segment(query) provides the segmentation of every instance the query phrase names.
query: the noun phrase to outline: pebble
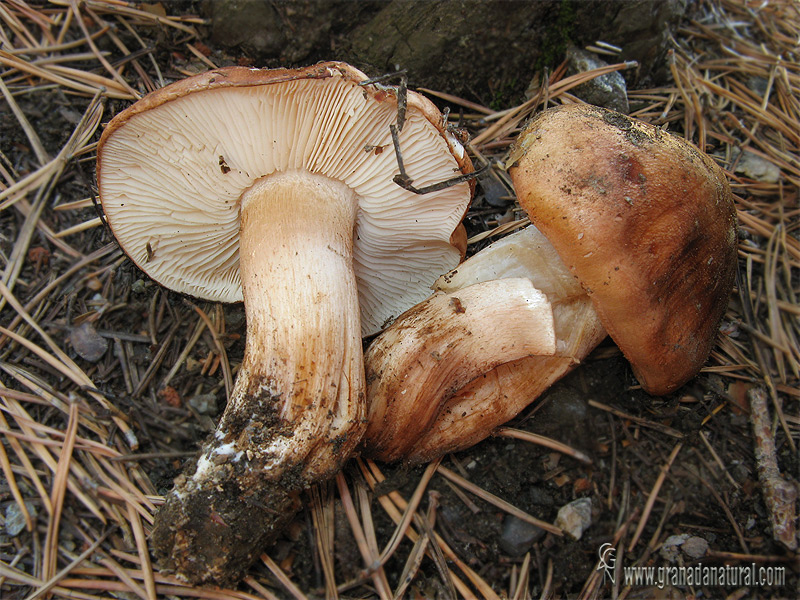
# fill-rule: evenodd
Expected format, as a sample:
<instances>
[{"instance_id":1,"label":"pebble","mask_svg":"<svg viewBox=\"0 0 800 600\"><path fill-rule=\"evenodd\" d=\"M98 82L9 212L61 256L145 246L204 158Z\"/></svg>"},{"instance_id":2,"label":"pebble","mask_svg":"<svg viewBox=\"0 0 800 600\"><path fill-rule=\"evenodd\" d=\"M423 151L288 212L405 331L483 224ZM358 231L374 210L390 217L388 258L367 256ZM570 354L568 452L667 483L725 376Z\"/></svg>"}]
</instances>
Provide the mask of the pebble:
<instances>
[{"instance_id":1,"label":"pebble","mask_svg":"<svg viewBox=\"0 0 800 600\"><path fill-rule=\"evenodd\" d=\"M575 95L587 102L598 106L602 106L627 115L630 111L625 78L617 71L598 76L574 89ZM593 70L609 65L595 54L576 47L569 47L566 56L568 63L568 74L579 73Z\"/></svg>"},{"instance_id":2,"label":"pebble","mask_svg":"<svg viewBox=\"0 0 800 600\"><path fill-rule=\"evenodd\" d=\"M697 536L691 536L681 545L681 550L689 557L693 559L697 559L705 556L709 549L709 544L704 538Z\"/></svg>"},{"instance_id":3,"label":"pebble","mask_svg":"<svg viewBox=\"0 0 800 600\"><path fill-rule=\"evenodd\" d=\"M585 497L573 501L559 509L555 523L555 525L561 528L572 537L576 540L580 539L583 533L592 524L592 505L591 498Z\"/></svg>"},{"instance_id":4,"label":"pebble","mask_svg":"<svg viewBox=\"0 0 800 600\"><path fill-rule=\"evenodd\" d=\"M215 415L217 412L217 398L215 394L209 394L198 394L189 399L189 403L198 413L206 415Z\"/></svg>"},{"instance_id":5,"label":"pebble","mask_svg":"<svg viewBox=\"0 0 800 600\"><path fill-rule=\"evenodd\" d=\"M709 543L704 538L687 534L677 534L668 537L663 544L659 552L662 557L670 562L676 562L681 552L691 559L697 559L705 556L709 548Z\"/></svg>"},{"instance_id":6,"label":"pebble","mask_svg":"<svg viewBox=\"0 0 800 600\"><path fill-rule=\"evenodd\" d=\"M503 527L503 531L499 541L499 545L504 552L512 556L522 556L530 549L533 544L544 536L545 531L539 527L512 515L507 515L504 520Z\"/></svg>"},{"instance_id":7,"label":"pebble","mask_svg":"<svg viewBox=\"0 0 800 600\"><path fill-rule=\"evenodd\" d=\"M754 180L769 183L777 183L780 179L781 173L780 168L771 162L755 154L745 151L735 166L735 172L740 173Z\"/></svg>"},{"instance_id":8,"label":"pebble","mask_svg":"<svg viewBox=\"0 0 800 600\"><path fill-rule=\"evenodd\" d=\"M145 293L148 286L145 281L141 279L138 279L131 284L131 291L135 294L141 294Z\"/></svg>"},{"instance_id":9,"label":"pebble","mask_svg":"<svg viewBox=\"0 0 800 600\"><path fill-rule=\"evenodd\" d=\"M8 505L5 512L5 525L6 533L11 536L17 536L25 529L26 525L25 517L18 504L14 502ZM35 519L37 513L35 504L30 501L25 501L26 508L31 517Z\"/></svg>"},{"instance_id":10,"label":"pebble","mask_svg":"<svg viewBox=\"0 0 800 600\"><path fill-rule=\"evenodd\" d=\"M662 557L672 563L676 561L680 553L680 546L689 538L688 534L679 534L670 536L665 540L660 549L659 552Z\"/></svg>"},{"instance_id":11,"label":"pebble","mask_svg":"<svg viewBox=\"0 0 800 600\"><path fill-rule=\"evenodd\" d=\"M86 321L71 330L69 338L72 346L76 353L82 358L90 362L97 362L103 357L108 347L108 341L97 333L93 325L90 322Z\"/></svg>"}]
</instances>

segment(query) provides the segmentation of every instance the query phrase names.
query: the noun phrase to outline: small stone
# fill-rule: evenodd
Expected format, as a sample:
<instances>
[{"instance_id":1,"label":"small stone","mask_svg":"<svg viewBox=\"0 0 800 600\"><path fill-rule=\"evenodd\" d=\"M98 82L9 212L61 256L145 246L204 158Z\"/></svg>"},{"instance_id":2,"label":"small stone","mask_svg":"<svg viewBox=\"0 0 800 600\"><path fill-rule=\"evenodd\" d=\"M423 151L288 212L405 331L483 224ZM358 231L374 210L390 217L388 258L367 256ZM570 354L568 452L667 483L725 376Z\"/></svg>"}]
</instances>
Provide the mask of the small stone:
<instances>
[{"instance_id":1,"label":"small stone","mask_svg":"<svg viewBox=\"0 0 800 600\"><path fill-rule=\"evenodd\" d=\"M12 537L20 534L26 528L26 522L24 514L17 503L12 503L7 506L5 513L5 525L6 533ZM37 513L35 503L25 500L25 507L32 518L35 518Z\"/></svg>"},{"instance_id":2,"label":"small stone","mask_svg":"<svg viewBox=\"0 0 800 600\"><path fill-rule=\"evenodd\" d=\"M82 358L90 362L97 362L103 357L108 347L108 341L97 333L93 325L89 322L85 321L78 326L73 328L69 337L72 346L76 353Z\"/></svg>"},{"instance_id":3,"label":"small stone","mask_svg":"<svg viewBox=\"0 0 800 600\"><path fill-rule=\"evenodd\" d=\"M688 533L675 535L669 536L662 545L659 551L660 555L666 560L672 563L676 561L680 553L680 547L689 537Z\"/></svg>"},{"instance_id":4,"label":"small stone","mask_svg":"<svg viewBox=\"0 0 800 600\"><path fill-rule=\"evenodd\" d=\"M690 536L681 546L681 550L689 557L693 559L697 559L705 556L709 548L709 543L704 538L697 536Z\"/></svg>"},{"instance_id":5,"label":"small stone","mask_svg":"<svg viewBox=\"0 0 800 600\"><path fill-rule=\"evenodd\" d=\"M504 521L503 528L503 532L499 541L499 545L504 552L512 556L518 557L524 555L536 541L540 540L544 535L544 530L537 526L522 520L512 515L507 515Z\"/></svg>"},{"instance_id":6,"label":"small stone","mask_svg":"<svg viewBox=\"0 0 800 600\"><path fill-rule=\"evenodd\" d=\"M131 284L131 291L135 294L141 294L145 292L147 287L147 283L142 279L138 279Z\"/></svg>"},{"instance_id":7,"label":"small stone","mask_svg":"<svg viewBox=\"0 0 800 600\"><path fill-rule=\"evenodd\" d=\"M758 155L745 151L735 165L735 172L743 174L747 177L759 181L769 183L778 183L781 173L779 167Z\"/></svg>"},{"instance_id":8,"label":"small stone","mask_svg":"<svg viewBox=\"0 0 800 600\"><path fill-rule=\"evenodd\" d=\"M749 89L757 94L757 95L762 97L766 94L769 87L769 79L759 76L752 76L747 80L746 85Z\"/></svg>"},{"instance_id":9,"label":"small stone","mask_svg":"<svg viewBox=\"0 0 800 600\"><path fill-rule=\"evenodd\" d=\"M621 113L626 114L630 112L626 83L620 72L614 71L597 77L575 88L574 92L576 96L591 104L611 109ZM567 49L568 74L572 74L590 71L609 65L595 54L575 47L571 47Z\"/></svg>"},{"instance_id":10,"label":"small stone","mask_svg":"<svg viewBox=\"0 0 800 600\"><path fill-rule=\"evenodd\" d=\"M705 556L709 548L709 542L702 537L686 534L676 534L668 537L663 544L659 552L662 557L670 562L675 562L681 552L691 559L697 559Z\"/></svg>"},{"instance_id":11,"label":"small stone","mask_svg":"<svg viewBox=\"0 0 800 600\"><path fill-rule=\"evenodd\" d=\"M580 498L560 508L555 523L559 527L576 540L580 539L584 531L591 525L592 519L592 505L591 498Z\"/></svg>"},{"instance_id":12,"label":"small stone","mask_svg":"<svg viewBox=\"0 0 800 600\"><path fill-rule=\"evenodd\" d=\"M86 283L87 286L91 291L98 292L103 289L103 284L97 277L93 277L88 279Z\"/></svg>"},{"instance_id":13,"label":"small stone","mask_svg":"<svg viewBox=\"0 0 800 600\"><path fill-rule=\"evenodd\" d=\"M215 415L217 412L217 398L215 394L208 393L210 394L198 394L189 399L189 403L198 413L206 415Z\"/></svg>"}]
</instances>

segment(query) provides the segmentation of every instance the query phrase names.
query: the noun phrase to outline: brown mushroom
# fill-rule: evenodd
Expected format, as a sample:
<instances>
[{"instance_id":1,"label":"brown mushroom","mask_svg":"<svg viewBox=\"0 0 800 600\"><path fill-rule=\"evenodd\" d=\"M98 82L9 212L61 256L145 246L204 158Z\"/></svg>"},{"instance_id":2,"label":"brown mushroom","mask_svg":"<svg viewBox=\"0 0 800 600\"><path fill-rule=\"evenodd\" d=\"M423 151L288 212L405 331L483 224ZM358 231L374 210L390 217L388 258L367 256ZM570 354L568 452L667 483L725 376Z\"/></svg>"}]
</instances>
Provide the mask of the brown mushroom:
<instances>
[{"instance_id":1,"label":"brown mushroom","mask_svg":"<svg viewBox=\"0 0 800 600\"><path fill-rule=\"evenodd\" d=\"M516 277L490 280L463 287L452 293L440 292L404 313L370 345L366 354L369 423L366 435L368 454L386 461L396 460L408 456L439 415L441 406L470 381L504 363L529 356L552 356L557 351L552 308L545 294L535 288L529 279Z\"/></svg>"},{"instance_id":2,"label":"brown mushroom","mask_svg":"<svg viewBox=\"0 0 800 600\"><path fill-rule=\"evenodd\" d=\"M335 473L361 438L365 425L362 336L377 332L385 322L429 295L432 280L459 261L460 251L449 243L471 197L470 184L463 183L420 197L392 182L398 172L389 127L398 116L395 90L367 83L364 74L344 63L322 63L302 70L265 70L229 67L188 78L156 91L116 116L104 131L98 150L98 186L107 221L127 255L146 273L169 288L213 301L244 301L248 328L244 360L216 433L205 443L198 458L177 481L155 521L152 542L165 567L188 581L225 583L236 580L295 510L300 490ZM443 126L440 112L422 96L410 92L400 142L409 174L420 187L472 169L462 146Z\"/></svg>"}]
</instances>

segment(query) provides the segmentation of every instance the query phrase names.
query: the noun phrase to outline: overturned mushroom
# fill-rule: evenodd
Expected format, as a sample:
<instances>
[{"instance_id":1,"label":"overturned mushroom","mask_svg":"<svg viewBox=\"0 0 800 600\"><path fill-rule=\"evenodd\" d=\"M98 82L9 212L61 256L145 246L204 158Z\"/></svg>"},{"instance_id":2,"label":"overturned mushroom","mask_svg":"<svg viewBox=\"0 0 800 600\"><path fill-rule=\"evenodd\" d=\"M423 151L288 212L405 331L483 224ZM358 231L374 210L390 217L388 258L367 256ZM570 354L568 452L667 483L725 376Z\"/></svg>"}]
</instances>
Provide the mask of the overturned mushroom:
<instances>
[{"instance_id":1,"label":"overturned mushroom","mask_svg":"<svg viewBox=\"0 0 800 600\"><path fill-rule=\"evenodd\" d=\"M394 357L386 353L367 353L366 361L371 409L365 452L381 459L420 462L474 444L517 413L588 354L608 332L628 358L643 388L652 394L668 394L694 376L707 359L736 276L736 212L724 173L712 160L685 141L614 112L590 106L574 105L547 110L533 119L520 136L510 156L509 169L520 202L535 226L506 238L481 251L437 282L437 289L451 292L480 281L504 277L527 277L546 294L552 305L557 348L554 356L531 356L500 364L456 391L428 399L435 408L424 408L377 393L392 386L379 380ZM381 426L405 410L414 415L434 411L437 417L425 419L427 430L421 433L416 426L412 440L399 435L389 444L378 435ZM411 398L413 383L404 382Z\"/></svg>"},{"instance_id":2,"label":"overturned mushroom","mask_svg":"<svg viewBox=\"0 0 800 600\"><path fill-rule=\"evenodd\" d=\"M219 69L184 80L152 93L115 117L104 132L98 150L98 185L107 220L125 252L151 277L173 290L216 301L244 301L248 328L244 358L226 410L214 435L205 443L196 462L182 475L157 516L151 542L165 567L188 581L225 583L237 579L297 507L297 494L309 484L333 475L360 440L366 414L361 336L377 332L385 322L429 295L432 280L458 262L460 253L450 242L471 197L470 185L464 182L425 196L415 195L392 182L397 170L389 126L398 114L394 90L365 83L365 75L344 63L323 63L298 70ZM459 142L443 128L440 112L423 97L409 92L405 124L399 137L407 170L418 185L439 182L472 168Z\"/></svg>"}]
</instances>

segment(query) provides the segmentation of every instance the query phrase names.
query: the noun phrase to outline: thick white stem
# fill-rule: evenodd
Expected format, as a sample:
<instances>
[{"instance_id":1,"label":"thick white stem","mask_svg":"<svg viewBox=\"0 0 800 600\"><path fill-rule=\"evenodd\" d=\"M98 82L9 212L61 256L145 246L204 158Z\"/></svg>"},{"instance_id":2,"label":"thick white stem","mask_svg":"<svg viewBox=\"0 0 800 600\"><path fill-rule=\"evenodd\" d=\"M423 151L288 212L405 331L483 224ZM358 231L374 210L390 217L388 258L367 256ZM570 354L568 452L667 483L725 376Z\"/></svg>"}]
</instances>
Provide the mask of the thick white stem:
<instances>
[{"instance_id":1,"label":"thick white stem","mask_svg":"<svg viewBox=\"0 0 800 600\"><path fill-rule=\"evenodd\" d=\"M554 303L553 308L555 331L559 349L555 356L530 356L509 362L485 373L462 388L444 403L435 422L417 441L413 448L403 459L410 463L424 462L440 455L470 447L490 435L494 429L516 416L553 384L578 365L607 335L588 297L584 295L565 303Z\"/></svg>"},{"instance_id":2,"label":"thick white stem","mask_svg":"<svg viewBox=\"0 0 800 600\"><path fill-rule=\"evenodd\" d=\"M233 582L296 510L298 493L313 482L334 475L363 435L366 412L358 298L351 258L357 198L346 185L310 173L290 172L272 175L257 181L241 198L240 266L248 329L244 358L231 397L214 436L205 444L195 467L179 479L156 520L152 541L165 566L190 581Z\"/></svg>"},{"instance_id":3,"label":"thick white stem","mask_svg":"<svg viewBox=\"0 0 800 600\"><path fill-rule=\"evenodd\" d=\"M304 474L310 481L331 474L343 462L345 451L354 447L366 411L363 390L363 360L357 287L352 265L353 235L357 203L351 188L325 177L306 173L287 172L260 179L241 199L240 269L248 328L245 354L235 389L219 428L227 440L239 434L238 443L265 457L265 467L283 462L304 463ZM279 425L268 444L261 434L252 442L237 431L238 423L262 412L266 407L270 419Z\"/></svg>"}]
</instances>

